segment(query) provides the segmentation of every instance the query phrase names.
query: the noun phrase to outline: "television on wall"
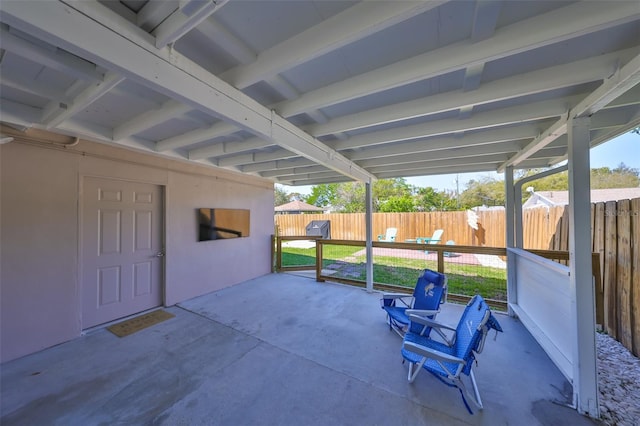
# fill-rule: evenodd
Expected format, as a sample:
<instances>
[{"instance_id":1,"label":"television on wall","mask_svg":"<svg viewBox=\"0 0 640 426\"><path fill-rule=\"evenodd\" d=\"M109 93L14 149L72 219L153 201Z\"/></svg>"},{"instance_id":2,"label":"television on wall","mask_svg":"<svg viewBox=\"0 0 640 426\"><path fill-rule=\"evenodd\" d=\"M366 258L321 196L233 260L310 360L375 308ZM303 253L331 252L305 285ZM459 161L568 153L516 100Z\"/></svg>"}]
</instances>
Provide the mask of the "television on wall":
<instances>
[{"instance_id":1,"label":"television on wall","mask_svg":"<svg viewBox=\"0 0 640 426\"><path fill-rule=\"evenodd\" d=\"M250 228L250 211L245 209L198 208L196 213L199 227L199 241L204 241L248 237Z\"/></svg>"}]
</instances>

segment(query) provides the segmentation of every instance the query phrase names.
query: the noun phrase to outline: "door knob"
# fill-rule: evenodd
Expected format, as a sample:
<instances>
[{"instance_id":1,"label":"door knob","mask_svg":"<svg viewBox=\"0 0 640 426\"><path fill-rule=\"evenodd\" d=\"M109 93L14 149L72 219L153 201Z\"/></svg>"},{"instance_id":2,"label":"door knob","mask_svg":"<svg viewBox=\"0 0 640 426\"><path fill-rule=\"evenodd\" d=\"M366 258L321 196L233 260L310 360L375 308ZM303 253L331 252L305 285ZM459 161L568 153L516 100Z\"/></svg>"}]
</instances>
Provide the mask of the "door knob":
<instances>
[{"instance_id":1,"label":"door knob","mask_svg":"<svg viewBox=\"0 0 640 426\"><path fill-rule=\"evenodd\" d=\"M158 252L156 255L156 257L164 257L165 255L165 253L163 252Z\"/></svg>"}]
</instances>

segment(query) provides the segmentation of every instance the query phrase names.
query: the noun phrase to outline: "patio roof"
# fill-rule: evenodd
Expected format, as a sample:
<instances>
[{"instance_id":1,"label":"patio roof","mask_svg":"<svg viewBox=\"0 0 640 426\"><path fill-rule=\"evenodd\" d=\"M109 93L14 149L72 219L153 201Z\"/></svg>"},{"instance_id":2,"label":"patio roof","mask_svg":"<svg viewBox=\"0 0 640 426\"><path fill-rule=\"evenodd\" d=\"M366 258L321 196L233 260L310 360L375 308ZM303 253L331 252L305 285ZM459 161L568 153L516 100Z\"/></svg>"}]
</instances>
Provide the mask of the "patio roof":
<instances>
[{"instance_id":1,"label":"patio roof","mask_svg":"<svg viewBox=\"0 0 640 426\"><path fill-rule=\"evenodd\" d=\"M306 278L285 274L271 274L193 299L168 309L176 317L121 339L103 328L95 329L82 338L3 364L1 374L1 424L74 424L120 423L257 425L421 424L552 424L593 425L591 421L562 404L571 402L571 386L518 320L502 315L497 316L504 330L494 342L492 334L478 358L476 374L485 409L472 416L467 413L457 390L445 386L428 374L421 374L412 385L406 383L407 366L401 362L399 337L388 329L378 303L379 295L356 288L329 283L319 284ZM447 304L437 319L455 325L463 306Z\"/></svg>"},{"instance_id":2,"label":"patio roof","mask_svg":"<svg viewBox=\"0 0 640 426\"><path fill-rule=\"evenodd\" d=\"M358 1L143 1L3 1L0 10L1 51L0 106L3 142L16 138L42 138L36 130L43 129L70 136L66 144L79 137L255 175L286 184L297 185L460 172L488 171L549 166L567 158L567 120L589 114L592 147L640 124L640 11L636 1Z\"/></svg>"}]
</instances>

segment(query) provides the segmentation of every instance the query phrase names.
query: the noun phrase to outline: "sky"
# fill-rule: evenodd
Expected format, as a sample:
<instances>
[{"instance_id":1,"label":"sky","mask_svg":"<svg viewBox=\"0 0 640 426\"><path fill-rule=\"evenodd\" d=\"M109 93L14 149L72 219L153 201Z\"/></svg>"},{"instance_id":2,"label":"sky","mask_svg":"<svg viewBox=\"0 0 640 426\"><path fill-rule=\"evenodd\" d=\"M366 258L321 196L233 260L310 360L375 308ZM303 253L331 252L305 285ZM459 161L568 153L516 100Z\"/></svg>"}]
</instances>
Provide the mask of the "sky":
<instances>
[{"instance_id":1,"label":"sky","mask_svg":"<svg viewBox=\"0 0 640 426\"><path fill-rule=\"evenodd\" d=\"M591 168L608 167L612 169L623 163L627 166L633 168L640 169L640 134L625 133L590 150L590 164ZM430 186L437 190L456 190L456 180L459 187L459 191L463 191L470 180L477 180L485 176L494 178L503 179L503 174L492 172L484 172L482 173L466 173L442 175L411 177L406 178L407 183L414 186L421 187L425 187ZM301 186L295 187L282 185L288 193L296 192L302 194L309 194L311 190L311 186Z\"/></svg>"}]
</instances>

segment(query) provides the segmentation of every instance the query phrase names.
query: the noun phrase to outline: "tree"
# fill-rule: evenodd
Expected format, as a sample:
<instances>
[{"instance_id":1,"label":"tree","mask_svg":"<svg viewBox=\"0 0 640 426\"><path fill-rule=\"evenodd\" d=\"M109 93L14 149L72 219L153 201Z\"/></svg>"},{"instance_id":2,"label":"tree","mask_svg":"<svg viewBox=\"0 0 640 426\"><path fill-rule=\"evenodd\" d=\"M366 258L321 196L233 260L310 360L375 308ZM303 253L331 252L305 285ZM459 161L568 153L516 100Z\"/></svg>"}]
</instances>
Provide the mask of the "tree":
<instances>
[{"instance_id":1,"label":"tree","mask_svg":"<svg viewBox=\"0 0 640 426\"><path fill-rule=\"evenodd\" d=\"M505 196L504 181L485 176L478 180L472 180L467 183L467 187L460 195L461 207L466 209L482 205L491 206L500 206L505 204Z\"/></svg>"},{"instance_id":2,"label":"tree","mask_svg":"<svg viewBox=\"0 0 640 426\"><path fill-rule=\"evenodd\" d=\"M312 187L311 194L307 197L306 202L322 207L330 205L338 212L352 213L365 211L365 185L360 182L347 182L345 183L316 185ZM375 181L372 187L372 203L374 212L379 211L384 207L385 211L413 211L412 188L402 177L393 179L382 179ZM396 210L398 209L412 209L410 210Z\"/></svg>"},{"instance_id":3,"label":"tree","mask_svg":"<svg viewBox=\"0 0 640 426\"><path fill-rule=\"evenodd\" d=\"M415 203L417 210L424 211L452 211L457 210L457 202L454 192L438 191L431 187L425 187L423 188L416 188Z\"/></svg>"},{"instance_id":4,"label":"tree","mask_svg":"<svg viewBox=\"0 0 640 426\"><path fill-rule=\"evenodd\" d=\"M628 167L624 163L620 163L616 168L612 170L607 167L604 167L591 170L591 188L594 189L619 188L628 188L640 186L640 170Z\"/></svg>"},{"instance_id":5,"label":"tree","mask_svg":"<svg viewBox=\"0 0 640 426\"><path fill-rule=\"evenodd\" d=\"M337 211L347 213L356 213L365 211L365 185L359 182L347 182L338 185L336 201L334 205Z\"/></svg>"},{"instance_id":6,"label":"tree","mask_svg":"<svg viewBox=\"0 0 640 426\"><path fill-rule=\"evenodd\" d=\"M472 180L467 184L467 188L461 195L461 201L465 209L481 205L504 205L504 181L500 179L484 178L478 181ZM606 167L591 169L590 178L590 189L625 188L640 186L640 171L621 163L614 169ZM535 180L527 183L523 191L523 199L526 200L531 194L524 190L528 187L533 187L535 192L548 191L568 191L568 175L566 171ZM518 179L537 174L545 169L530 169L519 174Z\"/></svg>"},{"instance_id":7,"label":"tree","mask_svg":"<svg viewBox=\"0 0 640 426\"><path fill-rule=\"evenodd\" d=\"M338 184L332 183L334 184L324 184L316 185L311 188L311 194L306 197L305 201L309 204L321 207L335 206L336 199L338 190Z\"/></svg>"},{"instance_id":8,"label":"tree","mask_svg":"<svg viewBox=\"0 0 640 426\"><path fill-rule=\"evenodd\" d=\"M590 189L625 188L640 187L640 170L628 167L624 163L620 163L616 168L603 167L591 169L590 174ZM536 191L568 190L568 172L562 172L533 181L526 185L531 186ZM525 173L524 176L529 176L539 172L542 169L533 169Z\"/></svg>"},{"instance_id":9,"label":"tree","mask_svg":"<svg viewBox=\"0 0 640 426\"><path fill-rule=\"evenodd\" d=\"M280 186L275 184L274 189L274 204L275 206L279 206L287 203L290 202L290 197L288 193Z\"/></svg>"},{"instance_id":10,"label":"tree","mask_svg":"<svg viewBox=\"0 0 640 426\"><path fill-rule=\"evenodd\" d=\"M388 198L383 202L379 206L379 212L412 212L416 211L413 197L409 195L404 195L400 196L392 196Z\"/></svg>"}]
</instances>

